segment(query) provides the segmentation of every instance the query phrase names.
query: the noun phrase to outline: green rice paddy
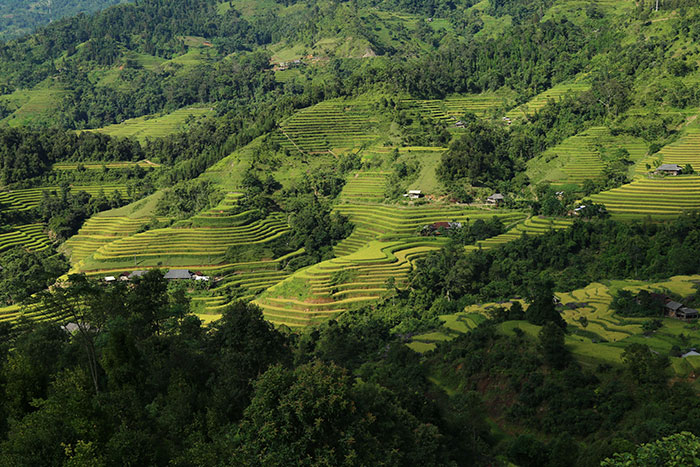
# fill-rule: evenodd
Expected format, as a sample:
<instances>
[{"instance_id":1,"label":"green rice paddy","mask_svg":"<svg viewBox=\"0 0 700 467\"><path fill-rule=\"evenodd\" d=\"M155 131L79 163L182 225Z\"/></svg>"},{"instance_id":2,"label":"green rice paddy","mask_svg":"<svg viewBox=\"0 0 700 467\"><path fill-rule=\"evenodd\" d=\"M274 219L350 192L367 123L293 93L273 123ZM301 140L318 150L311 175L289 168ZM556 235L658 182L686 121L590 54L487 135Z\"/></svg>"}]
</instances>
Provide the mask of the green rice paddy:
<instances>
[{"instance_id":1,"label":"green rice paddy","mask_svg":"<svg viewBox=\"0 0 700 467\"><path fill-rule=\"evenodd\" d=\"M537 181L547 181L556 184L581 184L587 180L592 180L601 177L606 164L617 149L624 149L628 151L630 161L639 161L646 155L647 145L642 139L624 135L612 136L606 127L592 127L576 135L566 139L561 143L547 150L536 158L529 161L527 173L530 178Z\"/></svg>"},{"instance_id":2,"label":"green rice paddy","mask_svg":"<svg viewBox=\"0 0 700 467\"><path fill-rule=\"evenodd\" d=\"M616 218L641 218L649 216L653 218L664 218L675 217L686 211L700 209L700 176L679 176L675 177L641 178L621 187L590 196L594 202L604 204L609 212Z\"/></svg>"},{"instance_id":3,"label":"green rice paddy","mask_svg":"<svg viewBox=\"0 0 700 467\"><path fill-rule=\"evenodd\" d=\"M411 262L429 252L439 248L442 244L438 239L417 239L413 241L382 242L376 241L369 242L365 247L349 255L322 262L297 272L275 286L262 293L254 302L262 307L265 318L276 324L297 327L310 325L334 317L350 308L375 301L388 291L387 280L393 280L398 285L404 282L411 267Z\"/></svg>"},{"instance_id":4,"label":"green rice paddy","mask_svg":"<svg viewBox=\"0 0 700 467\"><path fill-rule=\"evenodd\" d=\"M352 149L376 141L379 137L379 120L375 114L374 109L377 104L375 100L370 99L364 100L357 99L349 101L341 100L333 100L324 102L298 112L281 124L279 129L273 134L275 139L281 146L290 151L311 154Z\"/></svg>"},{"instance_id":5,"label":"green rice paddy","mask_svg":"<svg viewBox=\"0 0 700 467\"><path fill-rule=\"evenodd\" d=\"M117 124L89 131L94 131L118 137L129 137L138 139L143 141L147 138L156 138L166 136L184 129L191 122L214 115L213 109L209 107L187 107L162 116L147 116L130 119L118 124Z\"/></svg>"},{"instance_id":6,"label":"green rice paddy","mask_svg":"<svg viewBox=\"0 0 700 467\"><path fill-rule=\"evenodd\" d=\"M613 295L622 288L636 292L642 289L667 293L674 293L685 297L696 294L700 276L675 276L664 281L650 282L628 280L610 281L603 283L593 283L584 288L565 293L556 293L562 304L562 316L568 324L567 347L584 363L604 361L615 365L621 364L621 356L626 346L632 343L642 343L663 354L668 354L674 345L683 351L700 345L700 329L696 323L688 323L670 318L662 318L663 327L648 335L643 334L641 324L645 318L623 318L616 315L610 307ZM499 303L486 303L467 307L463 312L439 317L444 324L440 329L414 336L408 346L422 353L434 349L437 343L467 332L485 319L494 307L510 307L512 302ZM676 375L683 377L698 370L698 360L671 357L672 367ZM501 325L501 331L512 334L515 327L519 328L532 338L536 338L540 328L524 321L509 321Z\"/></svg>"},{"instance_id":7,"label":"green rice paddy","mask_svg":"<svg viewBox=\"0 0 700 467\"><path fill-rule=\"evenodd\" d=\"M3 209L21 210L27 210L38 206L45 192L52 193L50 192L60 193L60 187L42 187L40 188L24 189L0 191L0 199ZM77 185L71 187L71 191L75 193L83 191L93 196L97 196L101 193L108 196L117 191L125 199L129 198L125 185L103 185L87 186Z\"/></svg>"},{"instance_id":8,"label":"green rice paddy","mask_svg":"<svg viewBox=\"0 0 700 467\"><path fill-rule=\"evenodd\" d=\"M497 215L507 225L523 219L525 215L521 212L502 210L492 210L458 206L427 205L411 207L400 207L396 205L378 205L340 204L335 208L338 212L349 217L355 225L355 229L352 234L337 245L334 250L336 255L340 256L356 252L371 240L390 237L409 237L418 235L420 230L423 226L437 222L452 222L468 223L480 219L489 219Z\"/></svg>"},{"instance_id":9,"label":"green rice paddy","mask_svg":"<svg viewBox=\"0 0 700 467\"><path fill-rule=\"evenodd\" d=\"M563 229L567 228L573 224L573 219L557 218L549 218L542 216L535 216L518 223L512 228L503 234L480 241L475 245L466 246L468 251L493 248L517 239L525 235L542 235L550 231Z\"/></svg>"},{"instance_id":10,"label":"green rice paddy","mask_svg":"<svg viewBox=\"0 0 700 467\"><path fill-rule=\"evenodd\" d=\"M557 101L568 95L575 95L590 90L591 87L589 83L581 82L573 82L571 83L561 83L537 95L526 103L514 109L507 114L511 118L516 118L525 117L534 113L546 105L550 100Z\"/></svg>"},{"instance_id":11,"label":"green rice paddy","mask_svg":"<svg viewBox=\"0 0 700 467\"><path fill-rule=\"evenodd\" d=\"M0 233L0 252L13 247L19 246L34 251L40 251L48 248L51 242L46 233L46 228L44 223L33 224L14 226L4 233Z\"/></svg>"}]
</instances>

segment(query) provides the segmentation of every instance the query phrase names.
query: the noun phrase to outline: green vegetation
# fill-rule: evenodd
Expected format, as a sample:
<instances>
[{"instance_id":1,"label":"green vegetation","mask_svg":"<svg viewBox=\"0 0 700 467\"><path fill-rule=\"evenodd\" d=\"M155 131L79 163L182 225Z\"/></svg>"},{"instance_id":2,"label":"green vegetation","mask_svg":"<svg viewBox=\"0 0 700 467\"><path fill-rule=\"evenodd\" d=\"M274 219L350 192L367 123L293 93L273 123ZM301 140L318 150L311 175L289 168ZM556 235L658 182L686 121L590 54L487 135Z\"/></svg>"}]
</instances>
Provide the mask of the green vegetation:
<instances>
[{"instance_id":1,"label":"green vegetation","mask_svg":"<svg viewBox=\"0 0 700 467\"><path fill-rule=\"evenodd\" d=\"M700 104L700 7L690 0L644 1L512 0L354 1L304 0L138 0L96 13L62 19L0 45L0 390L0 465L467 465L588 466L694 456L695 438L672 433L700 433L697 373L700 368L698 323L665 317L658 292L689 307L700 308L699 126ZM164 280L166 269L187 268L197 279ZM682 175L655 174L660 164L680 164Z\"/></svg>"},{"instance_id":2,"label":"green vegetation","mask_svg":"<svg viewBox=\"0 0 700 467\"><path fill-rule=\"evenodd\" d=\"M214 115L212 108L192 107L187 107L162 116L145 116L126 120L118 124L108 126L94 130L111 136L135 138L142 141L148 138L159 138L186 129L188 125L199 119Z\"/></svg>"},{"instance_id":3,"label":"green vegetation","mask_svg":"<svg viewBox=\"0 0 700 467\"><path fill-rule=\"evenodd\" d=\"M4 40L31 32L39 27L54 21L81 13L90 13L114 5L125 2L125 0L62 0L50 2L10 0L3 3L0 9L0 14L2 18L0 22L0 37Z\"/></svg>"}]
</instances>

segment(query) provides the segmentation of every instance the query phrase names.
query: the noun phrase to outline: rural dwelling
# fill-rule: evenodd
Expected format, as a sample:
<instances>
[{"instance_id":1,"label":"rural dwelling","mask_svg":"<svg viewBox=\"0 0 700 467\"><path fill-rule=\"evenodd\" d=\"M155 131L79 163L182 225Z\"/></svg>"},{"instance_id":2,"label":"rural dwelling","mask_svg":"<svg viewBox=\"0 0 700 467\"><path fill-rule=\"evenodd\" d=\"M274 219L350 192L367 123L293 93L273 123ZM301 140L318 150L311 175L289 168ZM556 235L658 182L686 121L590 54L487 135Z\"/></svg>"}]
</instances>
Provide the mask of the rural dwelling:
<instances>
[{"instance_id":1,"label":"rural dwelling","mask_svg":"<svg viewBox=\"0 0 700 467\"><path fill-rule=\"evenodd\" d=\"M431 224L425 225L421 230L421 236L440 235L440 229L448 230L461 228L462 224L459 222L436 222Z\"/></svg>"},{"instance_id":2,"label":"rural dwelling","mask_svg":"<svg viewBox=\"0 0 700 467\"><path fill-rule=\"evenodd\" d=\"M108 283L115 282L117 280L115 276L106 276L104 279L104 281Z\"/></svg>"},{"instance_id":3,"label":"rural dwelling","mask_svg":"<svg viewBox=\"0 0 700 467\"><path fill-rule=\"evenodd\" d=\"M495 193L490 196L486 199L487 204L495 205L497 206L501 204L504 200L505 199L503 195L499 193Z\"/></svg>"},{"instance_id":4,"label":"rural dwelling","mask_svg":"<svg viewBox=\"0 0 700 467\"><path fill-rule=\"evenodd\" d=\"M676 176L681 174L683 169L679 165L675 164L662 164L656 169L655 173L660 174L664 174Z\"/></svg>"},{"instance_id":5,"label":"rural dwelling","mask_svg":"<svg viewBox=\"0 0 700 467\"><path fill-rule=\"evenodd\" d=\"M147 272L143 270L137 270L132 272L128 275L128 277L131 281L132 280L136 277L140 277L144 275Z\"/></svg>"},{"instance_id":6,"label":"rural dwelling","mask_svg":"<svg viewBox=\"0 0 700 467\"><path fill-rule=\"evenodd\" d=\"M686 307L681 307L676 313L676 318L686 320L691 320L698 319L698 311L694 309Z\"/></svg>"},{"instance_id":7,"label":"rural dwelling","mask_svg":"<svg viewBox=\"0 0 700 467\"><path fill-rule=\"evenodd\" d=\"M185 269L171 269L165 274L164 278L170 280L189 280L193 278L193 274L189 270Z\"/></svg>"},{"instance_id":8,"label":"rural dwelling","mask_svg":"<svg viewBox=\"0 0 700 467\"><path fill-rule=\"evenodd\" d=\"M65 325L61 326L62 330L69 334L74 334L79 328L78 324L77 324L73 322L70 322Z\"/></svg>"},{"instance_id":9,"label":"rural dwelling","mask_svg":"<svg viewBox=\"0 0 700 467\"><path fill-rule=\"evenodd\" d=\"M205 276L202 272L197 271L193 273L192 278L193 279L196 281L209 281L209 276Z\"/></svg>"},{"instance_id":10,"label":"rural dwelling","mask_svg":"<svg viewBox=\"0 0 700 467\"><path fill-rule=\"evenodd\" d=\"M407 197L410 199L418 199L424 197L424 194L420 191L422 190L409 190L408 193L407 193L402 196Z\"/></svg>"},{"instance_id":11,"label":"rural dwelling","mask_svg":"<svg viewBox=\"0 0 700 467\"><path fill-rule=\"evenodd\" d=\"M671 300L666 303L665 302L664 308L669 317L677 317L676 313L682 308L683 308L683 304Z\"/></svg>"},{"instance_id":12,"label":"rural dwelling","mask_svg":"<svg viewBox=\"0 0 700 467\"><path fill-rule=\"evenodd\" d=\"M130 274L125 272L121 274L120 273L119 280L122 281L128 281L129 279Z\"/></svg>"},{"instance_id":13,"label":"rural dwelling","mask_svg":"<svg viewBox=\"0 0 700 467\"><path fill-rule=\"evenodd\" d=\"M460 120L459 120L455 122L455 126L458 128L466 128L466 124Z\"/></svg>"}]
</instances>

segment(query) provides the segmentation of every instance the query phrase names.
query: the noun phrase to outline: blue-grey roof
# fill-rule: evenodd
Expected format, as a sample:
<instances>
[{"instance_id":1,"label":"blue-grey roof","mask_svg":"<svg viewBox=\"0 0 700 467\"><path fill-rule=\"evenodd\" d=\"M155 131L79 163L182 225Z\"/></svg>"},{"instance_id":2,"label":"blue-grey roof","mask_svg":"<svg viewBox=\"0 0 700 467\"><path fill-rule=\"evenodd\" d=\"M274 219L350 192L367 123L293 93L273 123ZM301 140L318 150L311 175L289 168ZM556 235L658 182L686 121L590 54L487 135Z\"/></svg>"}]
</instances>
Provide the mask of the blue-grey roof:
<instances>
[{"instance_id":1,"label":"blue-grey roof","mask_svg":"<svg viewBox=\"0 0 700 467\"><path fill-rule=\"evenodd\" d=\"M189 270L185 269L170 269L164 276L165 279L192 279L192 274Z\"/></svg>"},{"instance_id":2,"label":"blue-grey roof","mask_svg":"<svg viewBox=\"0 0 700 467\"><path fill-rule=\"evenodd\" d=\"M675 171L682 170L682 167L676 164L661 164L657 169L657 170L664 171Z\"/></svg>"}]
</instances>

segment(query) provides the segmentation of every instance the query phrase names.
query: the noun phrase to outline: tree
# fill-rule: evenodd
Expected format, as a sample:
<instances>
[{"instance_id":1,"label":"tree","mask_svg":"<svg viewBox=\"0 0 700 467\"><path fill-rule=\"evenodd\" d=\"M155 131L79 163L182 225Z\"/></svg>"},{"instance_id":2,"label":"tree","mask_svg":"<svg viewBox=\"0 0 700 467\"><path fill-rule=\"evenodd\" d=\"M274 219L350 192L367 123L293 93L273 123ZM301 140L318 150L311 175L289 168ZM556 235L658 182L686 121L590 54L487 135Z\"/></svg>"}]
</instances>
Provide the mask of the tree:
<instances>
[{"instance_id":1,"label":"tree","mask_svg":"<svg viewBox=\"0 0 700 467\"><path fill-rule=\"evenodd\" d=\"M654 353L647 345L634 343L626 347L622 355L622 360L628 371L637 383L642 384L663 384L666 380L666 369L670 364L668 358Z\"/></svg>"},{"instance_id":2,"label":"tree","mask_svg":"<svg viewBox=\"0 0 700 467\"><path fill-rule=\"evenodd\" d=\"M565 334L561 327L551 321L544 324L538 335L540 349L547 363L551 366L557 369L564 368L570 360L569 350L565 346Z\"/></svg>"},{"instance_id":3,"label":"tree","mask_svg":"<svg viewBox=\"0 0 700 467\"><path fill-rule=\"evenodd\" d=\"M408 463L420 465L446 462L441 437L436 427L422 423L394 403L391 393L376 385L354 381L346 371L339 367L315 361L290 370L278 365L269 369L255 384L255 394L236 433L232 464L281 465L302 464L325 465L375 465L379 464L398 465Z\"/></svg>"},{"instance_id":4,"label":"tree","mask_svg":"<svg viewBox=\"0 0 700 467\"><path fill-rule=\"evenodd\" d=\"M601 463L601 467L622 467L645 466L692 466L700 464L700 440L694 434L687 432L682 432L639 446L635 452L617 453L611 458L607 458Z\"/></svg>"},{"instance_id":5,"label":"tree","mask_svg":"<svg viewBox=\"0 0 700 467\"><path fill-rule=\"evenodd\" d=\"M106 303L104 290L93 281L88 280L84 275L69 275L69 286L57 287L41 294L43 306L48 312L57 316L67 316L71 322L77 326L75 337L83 348L87 358L88 370L91 377L95 392L99 394L100 388L99 380L101 370L99 366L99 358L95 342L98 335L103 328L107 318L108 311L103 307Z\"/></svg>"},{"instance_id":6,"label":"tree","mask_svg":"<svg viewBox=\"0 0 700 467\"><path fill-rule=\"evenodd\" d=\"M534 324L542 326L548 322L552 322L562 328L566 328L566 323L556 309L554 301L554 292L553 294L554 283L550 276L542 275L532 280L527 289L529 305L525 316L528 321Z\"/></svg>"}]
</instances>

